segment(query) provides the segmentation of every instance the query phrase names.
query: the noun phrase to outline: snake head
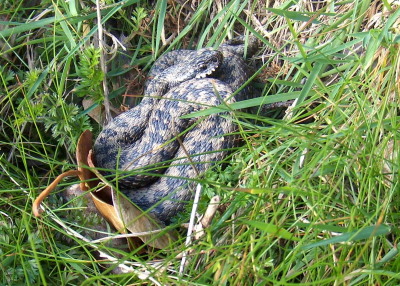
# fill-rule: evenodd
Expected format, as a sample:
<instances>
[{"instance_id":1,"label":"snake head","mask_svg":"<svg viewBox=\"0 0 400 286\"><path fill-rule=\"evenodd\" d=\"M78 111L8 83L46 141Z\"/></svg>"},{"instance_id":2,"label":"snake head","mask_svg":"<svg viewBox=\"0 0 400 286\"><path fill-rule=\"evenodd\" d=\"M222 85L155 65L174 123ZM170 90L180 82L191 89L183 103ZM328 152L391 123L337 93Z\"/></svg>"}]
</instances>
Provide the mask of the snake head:
<instances>
[{"instance_id":1,"label":"snake head","mask_svg":"<svg viewBox=\"0 0 400 286\"><path fill-rule=\"evenodd\" d=\"M190 71L195 78L204 78L212 74L221 64L223 60L223 56L221 52L207 48L199 49L190 61L189 60Z\"/></svg>"},{"instance_id":2,"label":"snake head","mask_svg":"<svg viewBox=\"0 0 400 286\"><path fill-rule=\"evenodd\" d=\"M197 78L204 78L212 74L221 64L223 59L223 55L220 51L209 49L211 48L204 48L193 52L189 58L182 62L174 65L164 70L160 77L164 82L168 82L170 88L179 84L186 81Z\"/></svg>"}]
</instances>

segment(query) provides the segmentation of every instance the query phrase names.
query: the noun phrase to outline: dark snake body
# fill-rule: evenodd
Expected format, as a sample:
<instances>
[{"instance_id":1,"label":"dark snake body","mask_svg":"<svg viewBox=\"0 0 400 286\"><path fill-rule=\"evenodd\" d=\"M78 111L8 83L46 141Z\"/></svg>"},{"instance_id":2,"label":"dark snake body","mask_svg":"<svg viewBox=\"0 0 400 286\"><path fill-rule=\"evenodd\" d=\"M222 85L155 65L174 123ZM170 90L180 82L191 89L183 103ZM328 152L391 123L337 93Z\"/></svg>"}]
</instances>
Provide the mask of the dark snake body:
<instances>
[{"instance_id":1,"label":"dark snake body","mask_svg":"<svg viewBox=\"0 0 400 286\"><path fill-rule=\"evenodd\" d=\"M167 53L156 61L149 73L145 88L145 97L139 105L118 116L104 128L95 142L94 151L97 167L121 172L117 179L120 190L139 207L147 209L162 221L168 224L173 216L183 209L186 202L191 200L194 193L189 182L203 173L216 162L222 160L235 144L236 136L228 135L238 130L230 118L228 112L213 114L203 118L182 119L181 116L213 106L242 100L247 98L249 91L246 87L234 96L231 95L250 78L249 69L243 59L244 47L243 40L236 40L223 45L216 51L210 49L192 50L178 50Z\"/></svg>"}]
</instances>

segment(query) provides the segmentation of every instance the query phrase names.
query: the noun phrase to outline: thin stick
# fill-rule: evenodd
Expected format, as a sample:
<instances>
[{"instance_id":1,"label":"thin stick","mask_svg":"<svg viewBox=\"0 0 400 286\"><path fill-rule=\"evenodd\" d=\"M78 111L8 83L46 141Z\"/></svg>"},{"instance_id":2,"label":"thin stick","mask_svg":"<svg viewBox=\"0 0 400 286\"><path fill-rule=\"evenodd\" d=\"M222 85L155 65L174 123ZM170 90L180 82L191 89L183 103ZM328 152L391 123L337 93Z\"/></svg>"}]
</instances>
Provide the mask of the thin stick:
<instances>
[{"instance_id":1,"label":"thin stick","mask_svg":"<svg viewBox=\"0 0 400 286\"><path fill-rule=\"evenodd\" d=\"M200 197L201 192L201 188L202 189L200 184L197 185L192 209L186 238L185 245L186 247L190 245L191 244L193 229L194 229L195 219L197 209ZM184 251L183 253L181 262L179 270L179 274L182 275L184 270L184 268L187 258L187 251Z\"/></svg>"},{"instance_id":2,"label":"thin stick","mask_svg":"<svg viewBox=\"0 0 400 286\"><path fill-rule=\"evenodd\" d=\"M112 118L110 111L110 105L108 97L109 92L108 89L106 82L107 67L106 66L104 54L103 37L103 31L102 27L101 18L100 7L99 0L96 0L97 21L98 29L98 45L100 49L100 63L102 71L104 75L103 83L104 97L105 119L105 123L107 124Z\"/></svg>"},{"instance_id":3,"label":"thin stick","mask_svg":"<svg viewBox=\"0 0 400 286\"><path fill-rule=\"evenodd\" d=\"M210 226L212 220L215 214L218 209L220 202L220 198L217 194L217 196L212 197L208 206L204 214L200 220L194 228L195 231L194 236L195 240L198 240L204 236L205 236L205 232L204 229Z\"/></svg>"}]
</instances>

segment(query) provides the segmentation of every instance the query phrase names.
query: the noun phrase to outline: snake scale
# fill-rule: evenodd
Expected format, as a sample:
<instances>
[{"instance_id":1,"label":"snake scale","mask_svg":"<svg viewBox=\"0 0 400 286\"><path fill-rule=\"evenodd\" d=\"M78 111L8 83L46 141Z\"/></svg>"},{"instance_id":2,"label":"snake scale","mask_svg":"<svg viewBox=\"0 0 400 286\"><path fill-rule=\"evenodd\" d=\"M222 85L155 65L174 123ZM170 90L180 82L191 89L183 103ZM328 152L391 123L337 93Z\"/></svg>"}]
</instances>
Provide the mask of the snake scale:
<instances>
[{"instance_id":1,"label":"snake scale","mask_svg":"<svg viewBox=\"0 0 400 286\"><path fill-rule=\"evenodd\" d=\"M211 167L214 163L223 159L231 148L235 146L237 139L233 133L238 129L229 117L229 111L198 118L183 119L181 116L213 106L242 100L248 98L249 90L244 88L234 96L231 95L250 78L249 69L243 58L245 51L244 36L227 42L215 50L208 48L196 50L177 50L166 53L157 60L149 72L145 86L144 97L140 104L116 117L105 126L95 141L94 152L96 163L105 175L112 175L116 179L119 189L133 202L142 209L147 209L164 223L169 224L172 218L184 208L185 204L192 199L194 193L190 182ZM251 39L246 47L250 54L255 48L255 41Z\"/></svg>"}]
</instances>

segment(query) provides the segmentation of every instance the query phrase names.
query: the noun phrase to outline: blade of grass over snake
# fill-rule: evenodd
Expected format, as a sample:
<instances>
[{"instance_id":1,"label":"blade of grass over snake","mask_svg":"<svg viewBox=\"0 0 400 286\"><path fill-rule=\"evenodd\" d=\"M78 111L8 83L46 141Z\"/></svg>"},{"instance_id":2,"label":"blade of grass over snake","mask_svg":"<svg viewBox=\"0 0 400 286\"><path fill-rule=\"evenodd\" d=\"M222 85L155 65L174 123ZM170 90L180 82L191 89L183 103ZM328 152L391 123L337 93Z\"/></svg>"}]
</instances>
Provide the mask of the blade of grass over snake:
<instances>
[{"instance_id":1,"label":"blade of grass over snake","mask_svg":"<svg viewBox=\"0 0 400 286\"><path fill-rule=\"evenodd\" d=\"M311 71L310 76L308 77L306 82L297 100L296 105L297 106L301 104L305 99L308 95L309 96L316 80L323 66L323 63L318 62L317 61Z\"/></svg>"},{"instance_id":2,"label":"blade of grass over snake","mask_svg":"<svg viewBox=\"0 0 400 286\"><path fill-rule=\"evenodd\" d=\"M204 116L228 110L235 110L247 108L257 106L264 104L274 103L284 101L286 101L298 98L301 94L301 92L291 92L287 93L277 94L265 97L262 97L235 102L229 105L229 109L226 108L226 105L222 104L218 106L195 112L183 116L180 118L190 118ZM310 91L307 95L311 96L315 94L314 92Z\"/></svg>"}]
</instances>

